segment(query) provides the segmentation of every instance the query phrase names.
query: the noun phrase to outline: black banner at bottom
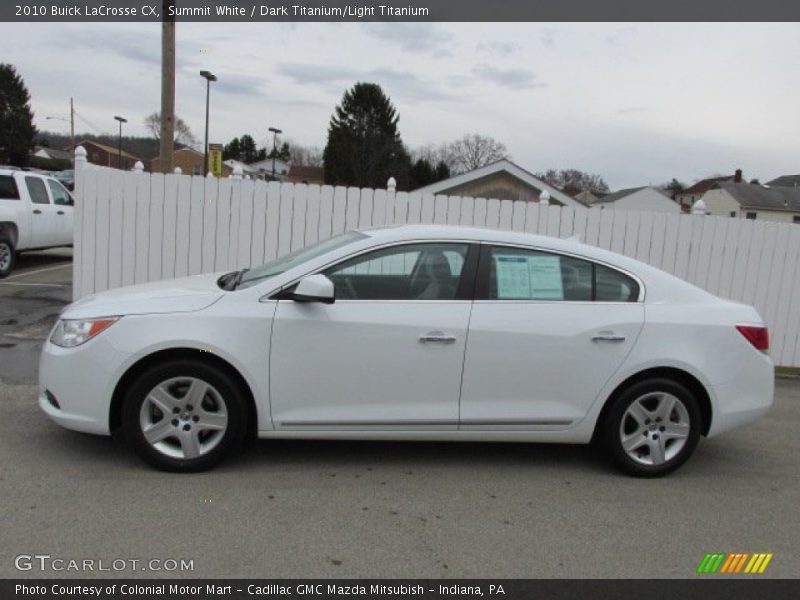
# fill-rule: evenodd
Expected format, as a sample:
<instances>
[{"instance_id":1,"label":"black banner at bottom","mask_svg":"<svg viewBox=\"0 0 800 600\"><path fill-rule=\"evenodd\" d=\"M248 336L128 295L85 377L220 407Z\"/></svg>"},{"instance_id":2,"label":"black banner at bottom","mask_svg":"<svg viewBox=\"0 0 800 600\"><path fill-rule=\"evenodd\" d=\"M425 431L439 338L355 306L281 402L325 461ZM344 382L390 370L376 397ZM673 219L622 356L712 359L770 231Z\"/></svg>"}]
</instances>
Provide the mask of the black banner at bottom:
<instances>
[{"instance_id":1,"label":"black banner at bottom","mask_svg":"<svg viewBox=\"0 0 800 600\"><path fill-rule=\"evenodd\" d=\"M297 580L279 579L249 580L241 579L219 580L188 579L172 580L76 579L0 580L0 596L3 600L18 599L65 600L195 600L218 599L242 600L246 599L279 600L350 598L382 600L413 598L421 600L439 600L489 598L507 600L522 598L529 599L582 599L651 598L661 600L700 598L704 600L776 600L800 598L800 580L773 580L757 578L699 578L690 580L559 580L551 579L413 580L379 579L370 580L320 579Z\"/></svg>"}]
</instances>

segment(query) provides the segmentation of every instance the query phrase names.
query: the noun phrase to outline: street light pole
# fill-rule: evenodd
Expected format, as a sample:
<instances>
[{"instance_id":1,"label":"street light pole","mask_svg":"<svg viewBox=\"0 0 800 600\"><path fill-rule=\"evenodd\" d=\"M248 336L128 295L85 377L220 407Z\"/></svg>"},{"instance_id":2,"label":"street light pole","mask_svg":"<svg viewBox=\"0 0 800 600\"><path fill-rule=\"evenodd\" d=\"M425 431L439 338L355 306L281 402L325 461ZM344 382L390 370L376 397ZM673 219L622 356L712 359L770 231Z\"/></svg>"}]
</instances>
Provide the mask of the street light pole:
<instances>
[{"instance_id":1,"label":"street light pole","mask_svg":"<svg viewBox=\"0 0 800 600\"><path fill-rule=\"evenodd\" d=\"M127 119L120 116L116 116L113 118L119 122L119 127L118 150L118 168L122 171L122 124L127 122Z\"/></svg>"},{"instance_id":2,"label":"street light pole","mask_svg":"<svg viewBox=\"0 0 800 600\"><path fill-rule=\"evenodd\" d=\"M204 70L200 72L201 76L206 79L207 83L206 105L205 122L204 158L204 176L208 176L208 150L209 128L209 117L210 95L210 83L213 81L217 81L217 77L209 71Z\"/></svg>"},{"instance_id":3,"label":"street light pole","mask_svg":"<svg viewBox=\"0 0 800 600\"><path fill-rule=\"evenodd\" d=\"M272 178L273 182L276 179L275 162L277 150L276 141L277 135L282 133L282 130L270 126L269 131L273 133L273 140L272 163Z\"/></svg>"}]
</instances>

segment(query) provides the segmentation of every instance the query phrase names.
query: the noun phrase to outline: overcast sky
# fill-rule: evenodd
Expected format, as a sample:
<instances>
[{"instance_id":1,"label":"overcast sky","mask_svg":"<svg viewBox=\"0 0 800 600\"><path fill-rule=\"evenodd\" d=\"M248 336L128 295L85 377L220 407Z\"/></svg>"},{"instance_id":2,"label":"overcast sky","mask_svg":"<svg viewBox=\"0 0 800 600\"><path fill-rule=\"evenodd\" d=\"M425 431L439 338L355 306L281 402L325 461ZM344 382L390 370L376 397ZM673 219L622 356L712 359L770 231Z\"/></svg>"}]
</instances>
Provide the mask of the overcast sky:
<instances>
[{"instance_id":1,"label":"overcast sky","mask_svg":"<svg viewBox=\"0 0 800 600\"><path fill-rule=\"evenodd\" d=\"M343 91L358 80L380 83L398 108L402 138L411 147L449 141L471 131L492 136L505 143L513 160L530 171L572 167L601 174L613 188L664 182L673 177L689 182L712 173L731 173L740 166L748 177L765 181L781 174L800 173L800 24L396 24L177 24L177 114L187 121L199 139L203 135L205 82L197 73L207 68L220 77L212 90L211 142L224 142L247 132L264 144L268 126L283 128L286 137L302 144L324 146L329 118ZM15 64L29 87L38 128L68 132L68 124L44 116L67 116L69 97L74 95L78 114L102 132L116 132L115 113L129 118L125 133L145 136L143 117L160 107L160 24L17 24L1 23L2 61ZM99 132L78 119L77 131Z\"/></svg>"}]
</instances>

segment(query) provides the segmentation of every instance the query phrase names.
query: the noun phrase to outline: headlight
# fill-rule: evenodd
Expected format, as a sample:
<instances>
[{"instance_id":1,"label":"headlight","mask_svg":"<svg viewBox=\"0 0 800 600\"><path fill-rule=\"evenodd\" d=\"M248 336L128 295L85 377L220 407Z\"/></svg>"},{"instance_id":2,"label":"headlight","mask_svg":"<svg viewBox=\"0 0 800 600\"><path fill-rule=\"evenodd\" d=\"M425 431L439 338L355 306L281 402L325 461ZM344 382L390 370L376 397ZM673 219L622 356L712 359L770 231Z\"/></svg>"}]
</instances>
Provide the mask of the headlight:
<instances>
[{"instance_id":1,"label":"headlight","mask_svg":"<svg viewBox=\"0 0 800 600\"><path fill-rule=\"evenodd\" d=\"M68 348L79 346L97 335L109 327L119 319L119 317L104 317L104 318L85 320L59 320L51 335L50 341L57 346Z\"/></svg>"}]
</instances>

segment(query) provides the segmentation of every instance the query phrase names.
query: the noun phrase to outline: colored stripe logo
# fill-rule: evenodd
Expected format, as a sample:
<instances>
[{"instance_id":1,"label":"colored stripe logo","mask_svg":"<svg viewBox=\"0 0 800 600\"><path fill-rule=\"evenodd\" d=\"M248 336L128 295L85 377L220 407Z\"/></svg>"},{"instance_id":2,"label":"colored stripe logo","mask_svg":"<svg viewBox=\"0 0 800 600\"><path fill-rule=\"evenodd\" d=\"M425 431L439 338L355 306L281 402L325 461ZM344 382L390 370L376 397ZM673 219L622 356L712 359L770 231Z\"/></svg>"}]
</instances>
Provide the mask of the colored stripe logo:
<instances>
[{"instance_id":1,"label":"colored stripe logo","mask_svg":"<svg viewBox=\"0 0 800 600\"><path fill-rule=\"evenodd\" d=\"M695 571L699 574L763 574L773 557L773 553L726 553L718 552L716 553L707 553Z\"/></svg>"}]
</instances>

